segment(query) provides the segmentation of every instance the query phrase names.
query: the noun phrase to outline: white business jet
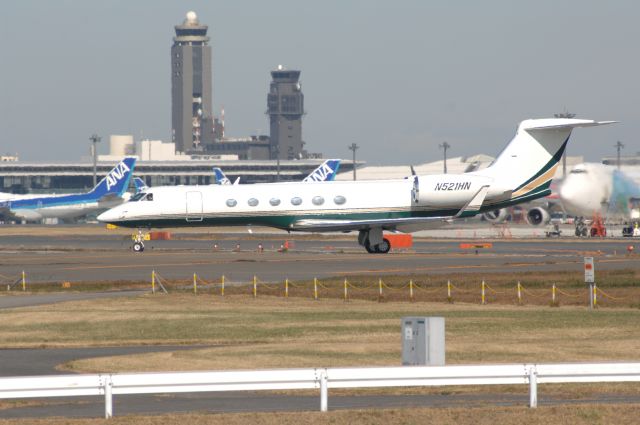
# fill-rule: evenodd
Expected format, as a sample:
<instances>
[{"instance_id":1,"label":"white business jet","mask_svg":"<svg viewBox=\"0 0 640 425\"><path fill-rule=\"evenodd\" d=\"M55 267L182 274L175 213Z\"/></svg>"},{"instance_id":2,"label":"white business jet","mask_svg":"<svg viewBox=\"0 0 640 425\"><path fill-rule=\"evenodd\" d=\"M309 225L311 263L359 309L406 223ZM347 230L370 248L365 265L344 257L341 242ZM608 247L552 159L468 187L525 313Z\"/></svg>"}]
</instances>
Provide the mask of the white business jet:
<instances>
[{"instance_id":1,"label":"white business jet","mask_svg":"<svg viewBox=\"0 0 640 425\"><path fill-rule=\"evenodd\" d=\"M550 195L550 183L573 128L595 126L612 123L578 119L537 119L521 121L515 136L490 167L470 173L416 176L406 179L370 181L340 181L302 184L294 183L206 186L179 186L151 188L143 195L105 212L98 217L100 221L126 227L142 229L151 228L176 227L261 225L292 231L322 232L359 231L358 241L369 253L388 253L391 244L383 235L383 230L411 232L436 226L454 218L473 216L481 212L502 208ZM134 250L141 251L144 247L137 241Z\"/></svg>"}]
</instances>

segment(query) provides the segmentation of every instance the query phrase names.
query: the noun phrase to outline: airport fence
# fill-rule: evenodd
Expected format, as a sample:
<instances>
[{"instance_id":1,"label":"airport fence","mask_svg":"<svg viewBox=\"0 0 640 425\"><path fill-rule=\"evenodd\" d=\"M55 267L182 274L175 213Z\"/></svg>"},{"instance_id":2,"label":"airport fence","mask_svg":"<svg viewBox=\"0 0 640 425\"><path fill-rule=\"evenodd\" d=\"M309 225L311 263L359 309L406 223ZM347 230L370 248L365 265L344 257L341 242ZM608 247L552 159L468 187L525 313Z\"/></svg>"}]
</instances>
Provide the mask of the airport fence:
<instances>
[{"instance_id":1,"label":"airport fence","mask_svg":"<svg viewBox=\"0 0 640 425\"><path fill-rule=\"evenodd\" d=\"M313 279L308 281L295 282L289 279L278 282L265 282L255 276L248 282L235 282L231 285L223 274L219 279L208 280L194 273L190 278L169 280L164 278L154 270L151 274L151 289L153 293L173 291L191 291L195 295L201 294L223 297L227 295L249 296L253 299L264 296L288 298L327 299L341 299L345 302L358 299L382 302L389 301L467 303L492 304L547 305L554 307L562 305L589 305L590 294L588 287L564 289L554 283L543 287L528 288L520 282L495 287L483 280L478 285L455 285L450 279L445 282L422 282L412 279L402 282L386 282L381 278L370 281L355 281L330 279L326 280ZM597 285L593 286L593 299L595 308L604 301L605 305L614 306L636 302L640 302L640 293L634 296L633 288L614 288L604 291Z\"/></svg>"},{"instance_id":2,"label":"airport fence","mask_svg":"<svg viewBox=\"0 0 640 425\"><path fill-rule=\"evenodd\" d=\"M15 288L19 286L22 291L26 291L26 274L24 270L17 276L9 276L0 274L0 279L6 286L8 292Z\"/></svg>"},{"instance_id":3,"label":"airport fence","mask_svg":"<svg viewBox=\"0 0 640 425\"><path fill-rule=\"evenodd\" d=\"M211 371L157 373L95 374L0 378L0 399L38 398L84 396L103 396L105 401L105 419L113 416L113 395L238 391L293 390L311 389L320 390L320 411L327 412L329 405L329 389L350 388L419 387L451 386L528 385L529 390L528 405L532 408L537 407L538 384L565 383L640 382L640 363L566 363L562 364L520 364L382 367L285 369L277 370Z\"/></svg>"}]
</instances>

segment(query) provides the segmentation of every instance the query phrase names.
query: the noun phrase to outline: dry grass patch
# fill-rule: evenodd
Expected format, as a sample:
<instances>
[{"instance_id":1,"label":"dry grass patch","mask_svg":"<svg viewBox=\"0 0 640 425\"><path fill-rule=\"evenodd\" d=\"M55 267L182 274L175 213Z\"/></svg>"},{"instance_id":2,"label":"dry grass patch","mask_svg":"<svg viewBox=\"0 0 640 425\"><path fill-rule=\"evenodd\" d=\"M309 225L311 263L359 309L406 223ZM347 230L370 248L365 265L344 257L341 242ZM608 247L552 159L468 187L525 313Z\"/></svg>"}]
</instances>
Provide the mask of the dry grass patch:
<instances>
[{"instance_id":1,"label":"dry grass patch","mask_svg":"<svg viewBox=\"0 0 640 425\"><path fill-rule=\"evenodd\" d=\"M96 301L81 301L47 306L0 311L0 338L3 347L142 345L208 345L199 349L168 353L123 356L110 359L83 360L67 366L74 370L106 371L224 369L319 366L398 365L400 361L400 317L412 315L438 315L447 318L447 363L600 361L607 360L635 360L640 349L640 311L635 309L605 309L594 311L576 307L553 308L534 306L486 306L463 304L407 303L355 301L288 299L265 297L254 299L238 296L218 297L172 294Z\"/></svg>"},{"instance_id":2,"label":"dry grass patch","mask_svg":"<svg viewBox=\"0 0 640 425\"><path fill-rule=\"evenodd\" d=\"M302 423L313 425L336 424L349 424L386 425L393 423L412 425L419 425L432 423L442 425L519 425L524 423L532 425L562 424L567 425L600 424L637 424L638 403L625 405L583 406L559 406L530 409L523 407L492 407L438 408L417 408L366 410L349 410L328 412L274 413L197 414L116 417L108 421L111 425L172 425L178 423L194 425L241 425L250 424L273 425L298 425ZM0 420L0 424L61 425L82 425L105 424L104 419L70 419L66 418L30 419L19 420Z\"/></svg>"}]
</instances>

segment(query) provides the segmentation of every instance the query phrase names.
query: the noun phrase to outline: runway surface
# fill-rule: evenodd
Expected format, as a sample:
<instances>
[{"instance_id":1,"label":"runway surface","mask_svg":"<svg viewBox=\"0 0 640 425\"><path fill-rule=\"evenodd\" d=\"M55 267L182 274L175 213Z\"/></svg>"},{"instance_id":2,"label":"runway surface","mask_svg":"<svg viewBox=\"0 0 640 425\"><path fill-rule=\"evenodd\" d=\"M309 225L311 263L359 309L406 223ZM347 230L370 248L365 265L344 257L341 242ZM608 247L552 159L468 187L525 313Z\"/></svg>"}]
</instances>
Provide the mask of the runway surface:
<instances>
[{"instance_id":1,"label":"runway surface","mask_svg":"<svg viewBox=\"0 0 640 425\"><path fill-rule=\"evenodd\" d=\"M627 247L636 241L621 239L508 239L491 241L494 247L486 249L461 249L459 244L474 241L466 239L416 239L410 251L393 251L388 254L367 254L355 241L355 236L336 235L332 237L294 239L290 251L285 253L278 252L287 235L254 235L232 234L215 240L194 238L187 235L178 240L148 241L145 252L136 254L131 251L129 239L124 240L122 236L59 236L47 238L40 236L5 236L0 241L0 285L14 284L24 269L29 283L52 282L149 281L152 269L169 279L184 279L196 273L204 279L217 280L224 274L228 282L248 282L255 276L266 282L282 281L286 278L297 280L337 276L405 274L489 273L498 272L582 270L584 256L595 256L597 269L634 269L638 267L640 257L627 254ZM263 246L265 252L258 252L259 243Z\"/></svg>"}]
</instances>

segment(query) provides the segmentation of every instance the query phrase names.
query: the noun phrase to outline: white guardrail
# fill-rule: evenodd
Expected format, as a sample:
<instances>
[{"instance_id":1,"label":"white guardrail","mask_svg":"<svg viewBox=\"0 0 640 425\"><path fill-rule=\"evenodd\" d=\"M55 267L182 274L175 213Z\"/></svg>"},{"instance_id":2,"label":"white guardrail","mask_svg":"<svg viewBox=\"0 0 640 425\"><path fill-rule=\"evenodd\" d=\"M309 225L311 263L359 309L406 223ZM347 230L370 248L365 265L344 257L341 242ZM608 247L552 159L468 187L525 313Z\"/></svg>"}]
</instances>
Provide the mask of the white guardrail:
<instances>
[{"instance_id":1,"label":"white guardrail","mask_svg":"<svg viewBox=\"0 0 640 425\"><path fill-rule=\"evenodd\" d=\"M194 392L320 389L320 411L328 411L328 388L355 388L433 386L529 384L529 407L537 407L537 384L552 383L621 382L640 382L640 363L567 363L557 364L459 365L436 367L411 366L366 368L327 368L197 372L91 374L0 378L0 399L70 396L105 396L105 418L113 416L113 395Z\"/></svg>"}]
</instances>

